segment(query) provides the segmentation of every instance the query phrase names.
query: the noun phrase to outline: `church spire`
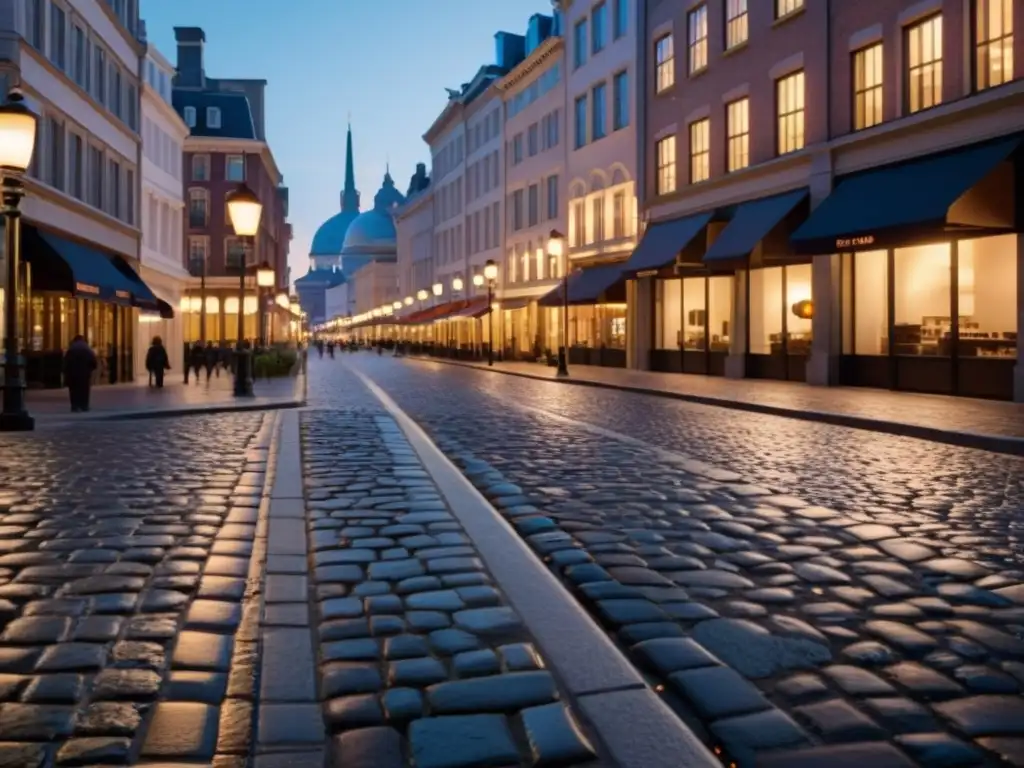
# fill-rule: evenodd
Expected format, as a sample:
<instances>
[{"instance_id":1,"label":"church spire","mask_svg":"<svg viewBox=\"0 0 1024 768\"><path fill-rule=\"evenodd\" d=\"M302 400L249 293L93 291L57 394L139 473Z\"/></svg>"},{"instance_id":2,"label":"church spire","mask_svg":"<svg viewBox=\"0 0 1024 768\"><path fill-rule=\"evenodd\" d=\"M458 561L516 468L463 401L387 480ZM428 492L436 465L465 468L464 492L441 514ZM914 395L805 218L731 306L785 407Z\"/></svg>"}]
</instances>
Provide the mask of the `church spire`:
<instances>
[{"instance_id":1,"label":"church spire","mask_svg":"<svg viewBox=\"0 0 1024 768\"><path fill-rule=\"evenodd\" d=\"M341 205L342 211L351 212L358 212L360 204L358 191L356 190L354 176L354 164L352 134L351 123L349 123L347 131L345 169L345 178L344 187L341 198Z\"/></svg>"}]
</instances>

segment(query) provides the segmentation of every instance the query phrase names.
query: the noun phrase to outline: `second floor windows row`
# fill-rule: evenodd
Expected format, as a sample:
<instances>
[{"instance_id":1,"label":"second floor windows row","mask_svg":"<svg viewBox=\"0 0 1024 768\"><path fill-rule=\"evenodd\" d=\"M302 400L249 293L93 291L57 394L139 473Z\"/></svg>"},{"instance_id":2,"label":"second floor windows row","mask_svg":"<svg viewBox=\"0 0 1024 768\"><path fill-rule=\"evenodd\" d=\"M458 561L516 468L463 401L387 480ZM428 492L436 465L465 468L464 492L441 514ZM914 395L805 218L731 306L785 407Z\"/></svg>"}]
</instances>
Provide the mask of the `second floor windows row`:
<instances>
[{"instance_id":1,"label":"second floor windows row","mask_svg":"<svg viewBox=\"0 0 1024 768\"><path fill-rule=\"evenodd\" d=\"M245 158L242 154L224 155L223 160L224 180L232 182L242 182L246 180ZM191 159L191 170L190 177L192 181L211 181L211 156L207 154L192 154Z\"/></svg>"},{"instance_id":2,"label":"second floor windows row","mask_svg":"<svg viewBox=\"0 0 1024 768\"><path fill-rule=\"evenodd\" d=\"M593 86L588 94L581 94L574 100L573 119L573 149L579 149L608 135L609 116L608 87L606 82L599 82ZM630 108L629 77L627 71L620 71L611 77L611 111L610 122L612 131L618 131L628 126L630 122Z\"/></svg>"}]
</instances>

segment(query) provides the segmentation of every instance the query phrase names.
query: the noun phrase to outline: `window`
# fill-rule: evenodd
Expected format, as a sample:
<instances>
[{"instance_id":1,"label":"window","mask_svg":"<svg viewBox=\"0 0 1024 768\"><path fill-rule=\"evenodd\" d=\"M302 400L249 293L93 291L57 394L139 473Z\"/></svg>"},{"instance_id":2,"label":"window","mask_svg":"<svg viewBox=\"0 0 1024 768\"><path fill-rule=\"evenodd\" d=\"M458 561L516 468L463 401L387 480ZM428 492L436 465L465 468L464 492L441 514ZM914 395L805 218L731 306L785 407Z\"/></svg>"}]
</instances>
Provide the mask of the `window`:
<instances>
[{"instance_id":1,"label":"window","mask_svg":"<svg viewBox=\"0 0 1024 768\"><path fill-rule=\"evenodd\" d=\"M881 42L856 51L853 55L853 130L861 130L881 123L883 119L882 105L883 101L883 48Z\"/></svg>"},{"instance_id":2,"label":"window","mask_svg":"<svg viewBox=\"0 0 1024 768\"><path fill-rule=\"evenodd\" d=\"M513 192L512 197L511 215L513 231L520 231L523 227L523 190L520 189Z\"/></svg>"},{"instance_id":3,"label":"window","mask_svg":"<svg viewBox=\"0 0 1024 768\"><path fill-rule=\"evenodd\" d=\"M197 118L196 109L194 106L186 106L183 110L183 117L184 121L189 128L192 128L196 127Z\"/></svg>"},{"instance_id":4,"label":"window","mask_svg":"<svg viewBox=\"0 0 1024 768\"><path fill-rule=\"evenodd\" d=\"M1013 39L1013 20L1014 10L1012 0L974 0L975 74L975 89L980 90L1006 83L1014 78Z\"/></svg>"},{"instance_id":5,"label":"window","mask_svg":"<svg viewBox=\"0 0 1024 768\"><path fill-rule=\"evenodd\" d=\"M749 98L742 98L727 104L727 170L731 172L743 169L749 166Z\"/></svg>"},{"instance_id":6,"label":"window","mask_svg":"<svg viewBox=\"0 0 1024 768\"><path fill-rule=\"evenodd\" d=\"M538 146L539 129L537 123L533 123L528 127L527 136L527 147L528 155L531 157L535 156L539 151Z\"/></svg>"},{"instance_id":7,"label":"window","mask_svg":"<svg viewBox=\"0 0 1024 768\"><path fill-rule=\"evenodd\" d=\"M593 88L592 93L592 113L591 140L595 141L605 136L607 132L606 127L606 83L600 83Z\"/></svg>"},{"instance_id":8,"label":"window","mask_svg":"<svg viewBox=\"0 0 1024 768\"><path fill-rule=\"evenodd\" d=\"M604 217L604 200L603 196L598 196L592 200L591 206L592 208L592 221L593 233L592 242L598 243L603 242L605 238Z\"/></svg>"},{"instance_id":9,"label":"window","mask_svg":"<svg viewBox=\"0 0 1024 768\"><path fill-rule=\"evenodd\" d=\"M573 55L574 68L578 68L586 62L588 37L587 20L583 19L575 24L573 41L574 47Z\"/></svg>"},{"instance_id":10,"label":"window","mask_svg":"<svg viewBox=\"0 0 1024 768\"><path fill-rule=\"evenodd\" d=\"M613 80L613 130L616 131L629 126L629 105L628 74L625 70L614 75Z\"/></svg>"},{"instance_id":11,"label":"window","mask_svg":"<svg viewBox=\"0 0 1024 768\"><path fill-rule=\"evenodd\" d=\"M206 127L212 129L221 129L221 110L217 107L206 107Z\"/></svg>"},{"instance_id":12,"label":"window","mask_svg":"<svg viewBox=\"0 0 1024 768\"><path fill-rule=\"evenodd\" d=\"M121 203L122 199L121 168L119 163L112 158L109 162L110 188L110 197L107 211L110 215L120 218L122 208Z\"/></svg>"},{"instance_id":13,"label":"window","mask_svg":"<svg viewBox=\"0 0 1024 768\"><path fill-rule=\"evenodd\" d=\"M558 175L552 175L547 177L546 184L546 217L548 220L557 219L559 210L559 200Z\"/></svg>"},{"instance_id":14,"label":"window","mask_svg":"<svg viewBox=\"0 0 1024 768\"><path fill-rule=\"evenodd\" d=\"M775 0L775 15L776 19L782 18L801 10L804 6L804 0Z\"/></svg>"},{"instance_id":15,"label":"window","mask_svg":"<svg viewBox=\"0 0 1024 768\"><path fill-rule=\"evenodd\" d=\"M607 41L607 7L606 2L602 1L593 8L591 18L591 45L592 53L596 54L602 50L605 46Z\"/></svg>"},{"instance_id":16,"label":"window","mask_svg":"<svg viewBox=\"0 0 1024 768\"><path fill-rule=\"evenodd\" d=\"M669 34L658 39L655 45L656 73L656 92L660 93L674 86L674 51L673 36Z\"/></svg>"},{"instance_id":17,"label":"window","mask_svg":"<svg viewBox=\"0 0 1024 768\"><path fill-rule=\"evenodd\" d=\"M544 149L549 149L557 146L559 142L559 110L554 110L542 119L544 138Z\"/></svg>"},{"instance_id":18,"label":"window","mask_svg":"<svg viewBox=\"0 0 1024 768\"><path fill-rule=\"evenodd\" d=\"M246 179L244 155L228 155L225 159L225 180L233 182L242 182Z\"/></svg>"},{"instance_id":19,"label":"window","mask_svg":"<svg viewBox=\"0 0 1024 768\"><path fill-rule=\"evenodd\" d=\"M690 124L690 183L697 183L710 179L710 118L705 118Z\"/></svg>"},{"instance_id":20,"label":"window","mask_svg":"<svg viewBox=\"0 0 1024 768\"><path fill-rule=\"evenodd\" d=\"M131 225L135 225L135 172L127 168L125 181L126 193L126 216L125 221Z\"/></svg>"},{"instance_id":21,"label":"window","mask_svg":"<svg viewBox=\"0 0 1024 768\"><path fill-rule=\"evenodd\" d=\"M81 201L84 195L83 182L83 141L81 136L71 133L69 137L68 172L68 192Z\"/></svg>"},{"instance_id":22,"label":"window","mask_svg":"<svg viewBox=\"0 0 1024 768\"><path fill-rule=\"evenodd\" d=\"M104 195L105 181L103 154L102 150L96 147L90 147L89 152L90 204L98 209L103 209L105 194Z\"/></svg>"},{"instance_id":23,"label":"window","mask_svg":"<svg viewBox=\"0 0 1024 768\"><path fill-rule=\"evenodd\" d=\"M587 142L587 96L583 95L576 98L574 105L574 116L575 120L574 129L574 147L578 149L584 146Z\"/></svg>"},{"instance_id":24,"label":"window","mask_svg":"<svg viewBox=\"0 0 1024 768\"><path fill-rule=\"evenodd\" d=\"M249 260L244 240L236 236L229 236L224 239L225 266L227 271L231 272L238 273L245 264Z\"/></svg>"},{"instance_id":25,"label":"window","mask_svg":"<svg viewBox=\"0 0 1024 768\"><path fill-rule=\"evenodd\" d=\"M88 70L87 45L86 33L82 27L74 26L73 74L73 78L78 85L84 89L87 89L87 74Z\"/></svg>"},{"instance_id":26,"label":"window","mask_svg":"<svg viewBox=\"0 0 1024 768\"><path fill-rule=\"evenodd\" d=\"M133 84L128 84L127 89L127 123L130 128L137 130L138 126L137 119L138 97L136 86Z\"/></svg>"},{"instance_id":27,"label":"window","mask_svg":"<svg viewBox=\"0 0 1024 768\"><path fill-rule=\"evenodd\" d=\"M121 118L123 114L122 76L119 68L111 66L110 103L110 107L115 116Z\"/></svg>"},{"instance_id":28,"label":"window","mask_svg":"<svg viewBox=\"0 0 1024 768\"><path fill-rule=\"evenodd\" d=\"M47 162L48 168L48 182L55 188L63 191L65 179L65 164L64 151L65 145L64 124L53 118L48 118L47 123L47 131L49 142Z\"/></svg>"},{"instance_id":29,"label":"window","mask_svg":"<svg viewBox=\"0 0 1024 768\"><path fill-rule=\"evenodd\" d=\"M906 34L906 53L907 69L905 105L908 112L912 113L938 105L942 100L943 69L942 60L942 15L936 15L907 29Z\"/></svg>"},{"instance_id":30,"label":"window","mask_svg":"<svg viewBox=\"0 0 1024 768\"><path fill-rule=\"evenodd\" d=\"M612 232L612 238L617 240L625 237L626 199L625 191L618 191L613 194L612 203L613 203Z\"/></svg>"},{"instance_id":31,"label":"window","mask_svg":"<svg viewBox=\"0 0 1024 768\"><path fill-rule=\"evenodd\" d=\"M693 74L707 67L708 61L708 10L706 4L698 7L688 13L687 21L688 31L688 39L689 73Z\"/></svg>"},{"instance_id":32,"label":"window","mask_svg":"<svg viewBox=\"0 0 1024 768\"><path fill-rule=\"evenodd\" d=\"M206 154L196 154L192 156L192 166L191 179L194 181L206 181L210 180L210 156Z\"/></svg>"},{"instance_id":33,"label":"window","mask_svg":"<svg viewBox=\"0 0 1024 768\"><path fill-rule=\"evenodd\" d=\"M31 45L41 52L43 51L44 43L43 33L44 27L44 13L45 9L44 0L28 0L27 5L26 34L26 38Z\"/></svg>"},{"instance_id":34,"label":"window","mask_svg":"<svg viewBox=\"0 0 1024 768\"><path fill-rule=\"evenodd\" d=\"M55 1L51 4L50 33L50 60L62 71L66 70L66 17L65 12Z\"/></svg>"},{"instance_id":35,"label":"window","mask_svg":"<svg viewBox=\"0 0 1024 768\"><path fill-rule=\"evenodd\" d=\"M585 206L583 200L573 201L572 222L572 232L571 245L578 247L584 245L585 241Z\"/></svg>"},{"instance_id":36,"label":"window","mask_svg":"<svg viewBox=\"0 0 1024 768\"><path fill-rule=\"evenodd\" d=\"M613 36L615 40L625 36L629 26L629 0L614 0Z\"/></svg>"},{"instance_id":37,"label":"window","mask_svg":"<svg viewBox=\"0 0 1024 768\"><path fill-rule=\"evenodd\" d=\"M199 228L206 227L208 223L208 216L209 200L207 191L204 189L189 189L189 227L194 228Z\"/></svg>"},{"instance_id":38,"label":"window","mask_svg":"<svg viewBox=\"0 0 1024 768\"><path fill-rule=\"evenodd\" d=\"M804 72L800 71L778 80L776 84L776 95L778 120L777 133L777 154L782 155L802 149L805 141L805 130L804 123L805 111Z\"/></svg>"},{"instance_id":39,"label":"window","mask_svg":"<svg viewBox=\"0 0 1024 768\"><path fill-rule=\"evenodd\" d=\"M94 70L93 74L95 90L94 96L99 103L105 105L106 103L105 93L106 87L106 60L105 51L98 47L94 48L95 55Z\"/></svg>"},{"instance_id":40,"label":"window","mask_svg":"<svg viewBox=\"0 0 1024 768\"><path fill-rule=\"evenodd\" d=\"M527 194L527 226L531 227L539 224L539 185L533 184L528 187Z\"/></svg>"},{"instance_id":41,"label":"window","mask_svg":"<svg viewBox=\"0 0 1024 768\"><path fill-rule=\"evenodd\" d=\"M726 49L731 49L746 42L749 36L748 7L748 0L727 0L726 13Z\"/></svg>"},{"instance_id":42,"label":"window","mask_svg":"<svg viewBox=\"0 0 1024 768\"><path fill-rule=\"evenodd\" d=\"M675 136L668 136L657 141L656 146L657 173L656 178L656 194L661 195L669 194L676 191L676 141Z\"/></svg>"},{"instance_id":43,"label":"window","mask_svg":"<svg viewBox=\"0 0 1024 768\"><path fill-rule=\"evenodd\" d=\"M206 263L208 258L208 238L204 236L189 236L188 241L189 269L196 276L202 274L205 270Z\"/></svg>"}]
</instances>

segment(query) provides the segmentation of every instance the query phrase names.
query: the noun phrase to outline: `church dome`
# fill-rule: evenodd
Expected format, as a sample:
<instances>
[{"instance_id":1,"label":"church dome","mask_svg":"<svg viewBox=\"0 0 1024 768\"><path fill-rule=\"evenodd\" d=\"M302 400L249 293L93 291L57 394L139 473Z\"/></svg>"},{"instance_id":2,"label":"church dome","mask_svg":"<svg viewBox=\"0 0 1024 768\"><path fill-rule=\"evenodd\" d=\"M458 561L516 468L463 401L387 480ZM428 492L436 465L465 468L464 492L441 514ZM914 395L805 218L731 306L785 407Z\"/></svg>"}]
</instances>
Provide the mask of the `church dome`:
<instances>
[{"instance_id":1,"label":"church dome","mask_svg":"<svg viewBox=\"0 0 1024 768\"><path fill-rule=\"evenodd\" d=\"M314 236L310 250L310 256L337 256L341 254L347 233L350 226L359 216L358 211L347 211L343 210L331 217L319 227Z\"/></svg>"},{"instance_id":2,"label":"church dome","mask_svg":"<svg viewBox=\"0 0 1024 768\"><path fill-rule=\"evenodd\" d=\"M396 229L393 217L393 210L403 202L404 198L396 188L390 173L386 173L382 187L374 197L374 208L361 214L349 225L341 253L343 257L358 256L395 256L397 251ZM346 259L346 267L350 261Z\"/></svg>"}]
</instances>

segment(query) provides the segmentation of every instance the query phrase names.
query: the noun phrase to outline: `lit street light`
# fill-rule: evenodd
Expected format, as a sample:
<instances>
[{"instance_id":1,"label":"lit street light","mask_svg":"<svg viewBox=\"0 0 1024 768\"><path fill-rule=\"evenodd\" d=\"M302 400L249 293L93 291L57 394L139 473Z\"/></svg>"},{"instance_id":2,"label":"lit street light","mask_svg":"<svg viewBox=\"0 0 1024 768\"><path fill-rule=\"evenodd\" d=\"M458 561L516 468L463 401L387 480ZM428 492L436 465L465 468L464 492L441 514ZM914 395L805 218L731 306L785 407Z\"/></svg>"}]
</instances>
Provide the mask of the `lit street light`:
<instances>
[{"instance_id":1,"label":"lit street light","mask_svg":"<svg viewBox=\"0 0 1024 768\"><path fill-rule=\"evenodd\" d=\"M247 245L254 245L254 237L258 231L262 212L262 204L254 192L242 183L225 198L229 216L235 233ZM244 312L246 261L245 251L239 255L239 300L237 324L236 361L234 392L236 397L248 397L253 395L253 387L251 366L252 357L244 338Z\"/></svg>"},{"instance_id":2,"label":"lit street light","mask_svg":"<svg viewBox=\"0 0 1024 768\"><path fill-rule=\"evenodd\" d=\"M6 290L4 296L4 383L0 421L0 431L30 431L34 429L34 420L25 409L24 394L25 386L22 375L18 333L19 263L21 256L21 222L20 203L24 195L22 178L32 159L35 143L38 115L26 104L20 91L13 90L8 94L6 103L0 106L0 175L2 179L2 191L0 195L5 223Z\"/></svg>"},{"instance_id":3,"label":"lit street light","mask_svg":"<svg viewBox=\"0 0 1024 768\"><path fill-rule=\"evenodd\" d=\"M495 284L498 274L498 269L495 261L488 259L485 264L483 276L487 284L487 291L489 326L488 365L493 367L494 357L494 324L493 295Z\"/></svg>"},{"instance_id":4,"label":"lit street light","mask_svg":"<svg viewBox=\"0 0 1024 768\"><path fill-rule=\"evenodd\" d=\"M567 368L568 352L569 295L569 271L565 263L563 269L562 291L563 307L562 330L562 342L558 356L558 364L556 376L561 378L568 377L569 373ZM551 257L561 261L564 251L564 237L558 230L551 230L547 244L547 254Z\"/></svg>"}]
</instances>

